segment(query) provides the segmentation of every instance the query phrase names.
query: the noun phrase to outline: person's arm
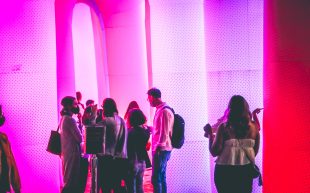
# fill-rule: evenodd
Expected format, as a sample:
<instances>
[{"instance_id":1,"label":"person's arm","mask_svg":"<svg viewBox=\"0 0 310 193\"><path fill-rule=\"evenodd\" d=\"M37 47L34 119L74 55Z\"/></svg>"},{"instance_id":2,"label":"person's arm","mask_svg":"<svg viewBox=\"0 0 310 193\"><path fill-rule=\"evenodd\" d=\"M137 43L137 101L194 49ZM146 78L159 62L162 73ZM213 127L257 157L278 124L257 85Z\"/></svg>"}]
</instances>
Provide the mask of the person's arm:
<instances>
[{"instance_id":1,"label":"person's arm","mask_svg":"<svg viewBox=\"0 0 310 193\"><path fill-rule=\"evenodd\" d=\"M71 122L69 123L70 125L69 124L70 131L72 135L76 141L77 143L81 143L82 141L82 134L80 130L77 125L76 121L72 118L71 117Z\"/></svg>"},{"instance_id":2,"label":"person's arm","mask_svg":"<svg viewBox=\"0 0 310 193\"><path fill-rule=\"evenodd\" d=\"M256 132L257 134L256 135L254 148L255 156L258 154L260 143L260 133L258 128L256 128Z\"/></svg>"},{"instance_id":3,"label":"person's arm","mask_svg":"<svg viewBox=\"0 0 310 193\"><path fill-rule=\"evenodd\" d=\"M211 129L211 132L208 132L209 138L209 150L212 156L217 156L222 152L223 144L223 133L225 126L223 123L219 128L218 131L215 136L213 134Z\"/></svg>"},{"instance_id":4,"label":"person's arm","mask_svg":"<svg viewBox=\"0 0 310 193\"><path fill-rule=\"evenodd\" d=\"M173 120L172 122L173 117L172 112L170 113L171 110L167 109L163 109L162 112L162 114L160 118L162 120L160 121L161 125L160 128L159 141L157 145L157 149L155 150L160 150L160 148L165 146L166 144L167 138L169 138L169 128L172 128L173 126Z\"/></svg>"},{"instance_id":5,"label":"person's arm","mask_svg":"<svg viewBox=\"0 0 310 193\"><path fill-rule=\"evenodd\" d=\"M2 109L2 105L0 105L0 126L2 126L3 125L5 121L5 117L4 117Z\"/></svg>"},{"instance_id":6,"label":"person's arm","mask_svg":"<svg viewBox=\"0 0 310 193\"><path fill-rule=\"evenodd\" d=\"M9 174L11 184L13 188L15 193L19 193L21 188L21 185L20 178L18 170L13 153L11 147L8 137L4 134L2 132L1 137L1 141L0 143L8 164L7 166L9 167L10 175Z\"/></svg>"},{"instance_id":7,"label":"person's arm","mask_svg":"<svg viewBox=\"0 0 310 193\"><path fill-rule=\"evenodd\" d=\"M116 137L116 142L115 151L114 155L117 156L122 156L123 153L127 145L128 136L127 132L126 125L123 119L118 116L115 117L119 119L120 119L120 129L118 135Z\"/></svg>"},{"instance_id":8,"label":"person's arm","mask_svg":"<svg viewBox=\"0 0 310 193\"><path fill-rule=\"evenodd\" d=\"M260 111L264 108L256 108L252 113L253 118L254 122L256 125L259 131L261 128L260 127L260 123L258 118L257 115L258 113L259 115Z\"/></svg>"},{"instance_id":9,"label":"person's arm","mask_svg":"<svg viewBox=\"0 0 310 193\"><path fill-rule=\"evenodd\" d=\"M16 164L15 159L12 152L11 151L12 155L11 153L12 156L11 163L12 168L11 166L11 183L15 193L19 193L21 188L21 183L19 174L18 169Z\"/></svg>"}]
</instances>

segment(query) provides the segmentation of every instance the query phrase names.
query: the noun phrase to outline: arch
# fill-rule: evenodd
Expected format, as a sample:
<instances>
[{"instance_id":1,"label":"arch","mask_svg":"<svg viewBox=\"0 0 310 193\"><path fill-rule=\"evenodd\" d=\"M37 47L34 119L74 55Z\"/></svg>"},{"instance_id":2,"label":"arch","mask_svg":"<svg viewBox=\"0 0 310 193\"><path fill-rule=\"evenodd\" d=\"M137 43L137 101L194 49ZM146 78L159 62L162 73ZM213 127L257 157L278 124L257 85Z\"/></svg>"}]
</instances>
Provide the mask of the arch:
<instances>
[{"instance_id":1,"label":"arch","mask_svg":"<svg viewBox=\"0 0 310 193\"><path fill-rule=\"evenodd\" d=\"M74 96L75 92L74 58L73 46L72 27L72 23L73 11L75 4L80 3L84 3L91 7L93 11L92 17L92 21L95 27L93 28L94 32L94 36L96 44L95 46L97 75L98 91L98 97L100 101L105 96L109 96L109 86L108 79L105 75L108 69L107 66L106 57L103 56L103 53L106 53L105 41L104 24L102 14L95 0L55 0L55 13L56 35L56 44L57 62L56 66L57 70L57 96L58 104L63 96L70 95ZM58 106L58 111L60 110L60 106Z\"/></svg>"}]
</instances>

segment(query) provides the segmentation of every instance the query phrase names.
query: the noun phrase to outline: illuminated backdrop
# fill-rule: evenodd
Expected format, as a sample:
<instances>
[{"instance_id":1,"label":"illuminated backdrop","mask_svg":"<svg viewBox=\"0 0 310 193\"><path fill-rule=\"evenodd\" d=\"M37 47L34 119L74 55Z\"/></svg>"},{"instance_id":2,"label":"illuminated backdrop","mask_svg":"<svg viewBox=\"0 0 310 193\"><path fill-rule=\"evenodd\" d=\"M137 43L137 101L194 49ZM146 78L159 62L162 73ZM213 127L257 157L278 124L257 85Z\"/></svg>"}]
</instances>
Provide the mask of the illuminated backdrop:
<instances>
[{"instance_id":1,"label":"illuminated backdrop","mask_svg":"<svg viewBox=\"0 0 310 193\"><path fill-rule=\"evenodd\" d=\"M232 94L241 94L247 99L252 110L256 107L262 107L263 19L263 0L206 1L196 0L146 1L150 10L145 9L145 2L141 0L107 2L103 1L94 8L101 11L102 26L94 17L94 13L74 8L76 0L65 1L43 0L34 1L28 0L13 0L0 5L0 77L0 85L1 93L0 102L3 106L7 121L2 130L8 133L21 175L23 192L40 192L59 192L60 180L60 165L59 158L45 151L50 130L57 127L59 99L68 94L74 95L76 87L85 87L85 83L79 83L81 71L85 66L75 53L79 42L91 51L95 45L97 76L85 77L98 84L97 89L86 90L84 101L89 97L98 98L99 105L103 98L109 96L116 99L122 116L130 100L137 100L143 110L149 117L151 122L153 113L146 100L146 92L150 85L162 89L162 98L186 119L186 143L182 149L173 151L168 167L168 184L169 192L211 192L214 188L212 179L213 173L213 160L208 153L207 146L208 140L203 138L202 127L208 122L214 123L223 113ZM87 20L80 20L77 25L95 26L94 38L87 41L75 37L75 29L80 30L71 26L71 20L80 17ZM145 27L145 10L149 11L149 27ZM84 0L94 6L98 1ZM102 45L98 45L98 34L101 35ZM151 57L152 65L147 65L148 57ZM94 58L88 58L94 68ZM92 34L88 27L83 33ZM261 188L255 187L255 192L261 192ZM103 50L98 56L98 46ZM261 152L257 158L260 166ZM152 56L147 55L147 47ZM149 32L150 38L145 37ZM98 75L98 70L103 73Z\"/></svg>"}]
</instances>

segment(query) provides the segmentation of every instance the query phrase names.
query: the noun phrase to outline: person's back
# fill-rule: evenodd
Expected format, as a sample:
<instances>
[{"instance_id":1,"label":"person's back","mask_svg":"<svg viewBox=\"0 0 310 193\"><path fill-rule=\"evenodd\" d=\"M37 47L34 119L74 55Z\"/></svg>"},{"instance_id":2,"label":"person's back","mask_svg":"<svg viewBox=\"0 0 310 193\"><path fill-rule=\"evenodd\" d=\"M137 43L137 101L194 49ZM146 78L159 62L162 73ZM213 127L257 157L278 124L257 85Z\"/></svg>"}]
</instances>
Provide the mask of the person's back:
<instances>
[{"instance_id":1,"label":"person's back","mask_svg":"<svg viewBox=\"0 0 310 193\"><path fill-rule=\"evenodd\" d=\"M99 125L104 125L105 127L105 146L104 155L116 156L117 157L124 157L126 158L127 153L123 151L124 147L123 147L126 142L127 142L127 138L125 136L125 123L123 119L119 116L115 114L114 116L110 117L103 117L102 120L97 123ZM100 154L98 155L103 155L103 154L98 153Z\"/></svg>"},{"instance_id":2,"label":"person's back","mask_svg":"<svg viewBox=\"0 0 310 193\"><path fill-rule=\"evenodd\" d=\"M146 148L145 148L149 139L150 135L149 131L145 128L140 126L136 126L136 127L130 129L128 135L128 158L131 160L144 160L144 152L146 152Z\"/></svg>"},{"instance_id":3,"label":"person's back","mask_svg":"<svg viewBox=\"0 0 310 193\"><path fill-rule=\"evenodd\" d=\"M252 160L256 158L255 157L256 153L254 149L255 145L255 141L257 137L258 133L258 131L255 125L251 123L249 125L249 129L246 134L246 135L241 138L237 136L233 129L231 129L229 125L227 123L223 123L219 128L219 132L223 132L223 147L221 152L218 156L216 160L216 163L222 165L245 165L251 163L247 155L250 155Z\"/></svg>"},{"instance_id":4,"label":"person's back","mask_svg":"<svg viewBox=\"0 0 310 193\"><path fill-rule=\"evenodd\" d=\"M104 143L103 141L104 148L102 153L98 153L98 170L97 175L98 187L98 191L102 190L103 193L107 193L113 190L116 192L121 192L121 181L124 177L124 173L128 171L126 167L127 163L127 132L124 120L119 116L115 101L111 98L105 98L102 105L103 108L102 113L102 117L96 120L98 125L103 125L104 130L103 137Z\"/></svg>"},{"instance_id":5,"label":"person's back","mask_svg":"<svg viewBox=\"0 0 310 193\"><path fill-rule=\"evenodd\" d=\"M206 133L209 140L209 150L212 155L217 157L214 174L215 185L219 193L224 193L237 192L248 193L252 192L252 184L253 180L251 173L253 167L252 164L259 149L260 139L259 130L254 122L251 121L250 116L249 105L243 97L239 95L235 95L230 100L228 107L228 113L227 122L221 124L216 134L215 139L214 138L211 127L208 127Z\"/></svg>"}]
</instances>

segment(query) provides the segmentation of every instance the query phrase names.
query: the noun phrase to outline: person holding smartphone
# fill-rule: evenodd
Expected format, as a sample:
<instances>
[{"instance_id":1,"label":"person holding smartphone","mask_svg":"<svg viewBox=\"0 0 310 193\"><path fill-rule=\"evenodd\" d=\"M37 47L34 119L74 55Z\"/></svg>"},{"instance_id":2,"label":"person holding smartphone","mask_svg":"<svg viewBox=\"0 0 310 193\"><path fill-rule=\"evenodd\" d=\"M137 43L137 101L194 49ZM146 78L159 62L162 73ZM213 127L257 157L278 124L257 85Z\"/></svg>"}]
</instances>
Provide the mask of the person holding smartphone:
<instances>
[{"instance_id":1,"label":"person holding smartphone","mask_svg":"<svg viewBox=\"0 0 310 193\"><path fill-rule=\"evenodd\" d=\"M216 134L214 136L211 126L205 127L205 136L209 138L209 150L212 156L217 156L214 174L214 179L217 190L220 193L240 192L247 193L252 193L252 185L253 179L251 175L250 176L253 167L252 165L258 152L260 143L260 135L258 125L252 119L252 115L249 110L249 106L246 100L241 95L234 95L230 100L228 107L227 121L226 121L220 125ZM252 114L257 114L258 110Z\"/></svg>"},{"instance_id":2,"label":"person holding smartphone","mask_svg":"<svg viewBox=\"0 0 310 193\"><path fill-rule=\"evenodd\" d=\"M17 166L12 152L10 143L6 134L2 132L0 132L0 162L1 160L0 167L0 193L12 192L11 191L11 187L12 187L15 193L20 193L21 185L20 178ZM0 126L4 125L5 119L2 109L2 107L0 104Z\"/></svg>"}]
</instances>

